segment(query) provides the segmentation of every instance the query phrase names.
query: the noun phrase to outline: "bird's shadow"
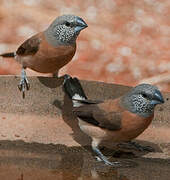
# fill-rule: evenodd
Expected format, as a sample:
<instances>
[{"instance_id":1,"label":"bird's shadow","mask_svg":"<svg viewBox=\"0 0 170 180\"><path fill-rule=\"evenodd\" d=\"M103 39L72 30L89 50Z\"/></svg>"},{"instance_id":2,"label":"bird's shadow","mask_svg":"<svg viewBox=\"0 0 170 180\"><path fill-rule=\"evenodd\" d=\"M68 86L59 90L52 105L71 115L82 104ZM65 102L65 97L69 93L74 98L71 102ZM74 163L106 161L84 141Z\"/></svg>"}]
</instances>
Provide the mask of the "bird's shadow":
<instances>
[{"instance_id":1,"label":"bird's shadow","mask_svg":"<svg viewBox=\"0 0 170 180\"><path fill-rule=\"evenodd\" d=\"M91 138L81 131L79 127L77 118L74 115L72 111L73 105L72 107L72 102L68 96L64 94L64 98L63 102L60 101L56 99L53 104L58 108L61 110L62 116L63 119L68 126L71 127L71 128L73 132L72 136L74 140L87 150L92 152L91 149ZM102 152L106 155L110 155L114 157L133 158L142 156L149 153L148 151L139 151L132 148L133 149L126 148L126 146L122 148L116 148L119 146L114 146L113 144L114 149L109 147L109 148L105 146L102 148ZM134 140L142 146L149 146L153 148L154 150L154 152L162 152L162 151L158 145L151 142L138 140Z\"/></svg>"},{"instance_id":2,"label":"bird's shadow","mask_svg":"<svg viewBox=\"0 0 170 180\"><path fill-rule=\"evenodd\" d=\"M56 107L60 109L62 114L62 117L65 123L70 127L71 127L71 128L73 132L72 136L75 141L82 146L86 146L88 145L90 146L91 139L84 133L81 131L79 127L77 118L75 117L72 111L73 105L72 107L72 102L67 95L64 95L64 99L63 102L60 101L56 99L53 103Z\"/></svg>"},{"instance_id":3,"label":"bird's shadow","mask_svg":"<svg viewBox=\"0 0 170 180\"><path fill-rule=\"evenodd\" d=\"M51 88L55 88L61 86L63 82L64 79L63 76L59 77L52 77L48 78L50 77L44 77L40 76L38 77L37 77L40 82L47 87Z\"/></svg>"}]
</instances>

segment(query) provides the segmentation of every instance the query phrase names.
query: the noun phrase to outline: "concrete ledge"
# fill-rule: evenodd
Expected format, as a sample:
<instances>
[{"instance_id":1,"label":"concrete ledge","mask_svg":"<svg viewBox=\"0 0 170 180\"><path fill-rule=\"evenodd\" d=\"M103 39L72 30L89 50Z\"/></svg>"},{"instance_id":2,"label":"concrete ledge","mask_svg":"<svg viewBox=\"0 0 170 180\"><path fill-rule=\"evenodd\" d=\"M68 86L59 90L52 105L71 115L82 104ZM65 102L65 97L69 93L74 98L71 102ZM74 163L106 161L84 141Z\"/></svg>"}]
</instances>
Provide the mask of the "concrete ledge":
<instances>
[{"instance_id":1,"label":"concrete ledge","mask_svg":"<svg viewBox=\"0 0 170 180\"><path fill-rule=\"evenodd\" d=\"M138 166L134 168L130 168L114 170L112 167L106 166L102 163L96 162L95 158L91 155L91 149L85 145L90 145L90 139L84 134L80 130L77 124L77 121L70 110L72 105L70 100L65 95L62 89L62 80L56 80L55 78L37 77L28 77L32 87L26 94L26 98L22 100L22 96L17 88L20 78L12 76L1 76L0 79L0 171L1 169L0 178L6 180L12 179L25 180L29 179L33 180L42 179L40 180L63 179L110 179L123 180L121 179L137 180L152 179L157 180L161 179L168 180L170 175L169 167L170 143L170 112L169 93L164 93L165 100L165 104L161 105L156 108L155 118L151 125L142 135L137 138L142 145L150 145L157 151L153 153L141 152L136 152L135 156L131 154L122 154L126 158L133 158L133 161L137 162ZM115 98L123 94L128 91L130 87L112 84L108 84L99 82L81 81L83 87L88 97L94 99L104 99ZM110 149L109 154L113 155L114 149ZM104 153L107 154L109 150L105 149ZM123 150L126 151L125 147Z\"/></svg>"},{"instance_id":2,"label":"concrete ledge","mask_svg":"<svg viewBox=\"0 0 170 180\"><path fill-rule=\"evenodd\" d=\"M70 110L71 102L65 95L62 89L62 79L56 81L56 78L38 77L29 77L31 87L30 91L26 91L26 98L22 100L22 95L18 89L17 86L19 82L20 78L11 76L4 76L0 78L0 124L1 122L0 131L0 140L23 140L27 142L51 143L58 144L76 145L71 135L73 132L72 126L77 127L76 122ZM88 96L94 99L101 99L113 97L116 97L127 91L130 88L126 87L122 88L122 86L102 83L82 81L83 86Z\"/></svg>"},{"instance_id":3,"label":"concrete ledge","mask_svg":"<svg viewBox=\"0 0 170 180\"><path fill-rule=\"evenodd\" d=\"M55 78L43 77L28 77L31 85L31 89L26 92L26 98L22 100L22 96L17 87L20 79L19 77L9 76L1 76L0 81L0 140L22 140L26 142L35 142L48 144L49 143L60 144L64 144L70 146L83 144L85 145L89 143L87 136L82 133L77 126L76 120L73 116L71 111L70 113L71 104L70 100L66 97L62 89L62 79L56 80ZM88 97L94 99L104 99L115 98L123 94L128 91L130 87L122 86L123 85L109 84L99 82L81 81L83 87ZM169 120L170 104L168 100L170 94L166 93L164 95L166 101L164 105L158 106L157 110L155 114L155 119L153 122L151 127L158 126L169 126ZM155 138L155 131L153 128L153 135ZM163 129L161 132L166 130ZM147 138L144 136L145 140ZM152 139L153 137L149 137Z\"/></svg>"}]
</instances>

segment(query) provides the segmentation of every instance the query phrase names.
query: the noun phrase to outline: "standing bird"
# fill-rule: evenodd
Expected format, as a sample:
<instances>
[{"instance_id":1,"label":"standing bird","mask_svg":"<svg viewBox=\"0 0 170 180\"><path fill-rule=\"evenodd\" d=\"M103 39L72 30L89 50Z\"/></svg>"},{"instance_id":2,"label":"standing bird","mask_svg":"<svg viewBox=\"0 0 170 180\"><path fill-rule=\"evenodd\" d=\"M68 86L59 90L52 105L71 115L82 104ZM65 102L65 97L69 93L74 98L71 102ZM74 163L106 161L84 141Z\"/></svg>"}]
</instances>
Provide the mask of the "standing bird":
<instances>
[{"instance_id":1,"label":"standing bird","mask_svg":"<svg viewBox=\"0 0 170 180\"><path fill-rule=\"evenodd\" d=\"M87 25L83 19L77 16L73 15L64 15L56 18L52 23L46 30L35 35L30 38L20 45L16 52L0 54L0 56L5 57L13 57L22 65L21 78L20 84L18 86L21 92L25 93L25 87L28 91L30 87L27 79L25 70L27 67L35 71L42 73L51 73L58 77L58 73L59 69L65 65L70 62L75 53L76 49L76 40L81 30L86 29Z\"/></svg>"},{"instance_id":2,"label":"standing bird","mask_svg":"<svg viewBox=\"0 0 170 180\"><path fill-rule=\"evenodd\" d=\"M121 163L116 161L115 162L111 162L103 155L98 146L104 140L113 142L117 143L124 142L128 142L135 138L139 135L148 127L152 120L154 116L154 109L156 105L164 103L164 100L162 95L158 88L149 84L141 84L133 88L126 94L116 99L111 99L103 101L98 101L88 100L82 88L80 83L77 78L73 78L69 76L65 76L63 87L67 95L72 99L73 105L73 112L77 117L79 121L79 125L81 130L85 133L92 138L92 149L97 155L105 164L115 166L121 166Z\"/></svg>"}]
</instances>

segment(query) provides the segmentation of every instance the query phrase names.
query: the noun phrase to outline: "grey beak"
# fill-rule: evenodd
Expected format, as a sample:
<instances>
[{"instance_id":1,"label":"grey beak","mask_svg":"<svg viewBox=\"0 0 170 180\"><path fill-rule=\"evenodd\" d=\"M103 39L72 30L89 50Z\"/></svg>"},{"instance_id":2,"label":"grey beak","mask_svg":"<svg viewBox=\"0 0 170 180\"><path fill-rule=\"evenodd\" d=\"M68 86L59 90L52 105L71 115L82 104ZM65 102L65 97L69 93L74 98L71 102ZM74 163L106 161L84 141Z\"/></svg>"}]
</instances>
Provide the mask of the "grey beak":
<instances>
[{"instance_id":1,"label":"grey beak","mask_svg":"<svg viewBox=\"0 0 170 180\"><path fill-rule=\"evenodd\" d=\"M164 103L164 99L160 91L158 90L156 90L154 94L154 95L153 99L151 103L155 105L157 104L161 104Z\"/></svg>"},{"instance_id":2,"label":"grey beak","mask_svg":"<svg viewBox=\"0 0 170 180\"><path fill-rule=\"evenodd\" d=\"M80 17L76 17L76 22L77 26L75 27L75 31L78 32L79 32L84 29L88 27L88 26L85 21L81 18Z\"/></svg>"}]
</instances>

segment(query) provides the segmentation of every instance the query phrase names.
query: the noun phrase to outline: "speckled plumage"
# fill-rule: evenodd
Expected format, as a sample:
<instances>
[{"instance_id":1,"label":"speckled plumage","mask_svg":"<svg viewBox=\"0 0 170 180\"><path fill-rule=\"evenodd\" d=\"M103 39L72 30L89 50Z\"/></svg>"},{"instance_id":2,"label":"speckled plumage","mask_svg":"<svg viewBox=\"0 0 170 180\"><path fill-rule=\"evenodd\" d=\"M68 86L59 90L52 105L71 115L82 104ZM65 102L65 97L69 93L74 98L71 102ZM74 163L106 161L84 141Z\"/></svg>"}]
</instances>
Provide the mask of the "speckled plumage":
<instances>
[{"instance_id":1,"label":"speckled plumage","mask_svg":"<svg viewBox=\"0 0 170 180\"><path fill-rule=\"evenodd\" d=\"M28 91L29 87L28 81L26 75L25 69L28 68L41 73L51 73L56 76L58 76L58 70L71 61L76 51L76 39L80 32L82 30L88 26L83 19L77 16L73 15L64 15L56 18L46 30L35 35L30 38L20 45L16 52L17 53L5 53L0 55L0 56L5 57L15 57L16 61L18 61L22 66L21 80L19 85L19 89L24 93L26 88Z\"/></svg>"},{"instance_id":2,"label":"speckled plumage","mask_svg":"<svg viewBox=\"0 0 170 180\"><path fill-rule=\"evenodd\" d=\"M123 96L116 99L111 99L100 102L97 102L89 100L84 96L85 100L81 99L72 99L73 105L73 113L77 116L80 128L82 131L92 138L92 148L95 153L99 156L99 158L105 162L105 164L116 166L121 164L118 162L112 162L108 161L106 157L102 154L98 147L101 142L104 141L116 142L117 143L130 141L138 136L148 127L152 120L154 116L154 109L155 105L163 103L164 101L160 91L154 86L147 84L142 84L133 88L127 93ZM80 88L78 90L75 88L80 87L76 84L77 80L75 78L67 77L64 82L64 89L71 99L75 93L77 94ZM83 96L84 93L81 87L82 91L79 95Z\"/></svg>"},{"instance_id":3,"label":"speckled plumage","mask_svg":"<svg viewBox=\"0 0 170 180\"><path fill-rule=\"evenodd\" d=\"M127 94L122 98L122 102L123 104L129 111L137 114L144 117L148 117L152 115L154 110L155 105L152 100L153 100L157 97L155 97L155 93L158 93L160 97L161 95L157 87L149 84L140 84L134 88Z\"/></svg>"},{"instance_id":4,"label":"speckled plumage","mask_svg":"<svg viewBox=\"0 0 170 180\"><path fill-rule=\"evenodd\" d=\"M76 30L76 27L81 27L81 25L83 30L87 25L82 18L79 17L74 15L62 15L64 16L57 17L48 28L45 32L45 36L47 40L51 44L55 46L59 44L65 45L70 44L76 43L75 42L78 35L79 35L81 28L80 29L80 30Z\"/></svg>"}]
</instances>

